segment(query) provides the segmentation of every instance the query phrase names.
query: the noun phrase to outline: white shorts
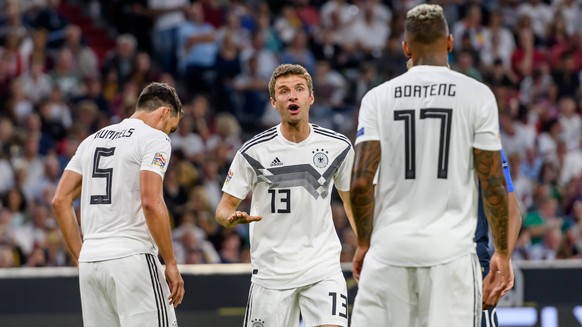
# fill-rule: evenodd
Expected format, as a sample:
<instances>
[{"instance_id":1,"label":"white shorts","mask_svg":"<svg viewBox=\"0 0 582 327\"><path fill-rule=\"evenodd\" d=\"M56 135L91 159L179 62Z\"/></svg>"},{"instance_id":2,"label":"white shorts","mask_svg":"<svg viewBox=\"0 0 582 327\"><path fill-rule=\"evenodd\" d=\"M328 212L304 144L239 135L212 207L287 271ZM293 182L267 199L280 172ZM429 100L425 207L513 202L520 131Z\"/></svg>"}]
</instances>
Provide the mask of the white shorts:
<instances>
[{"instance_id":1,"label":"white shorts","mask_svg":"<svg viewBox=\"0 0 582 327\"><path fill-rule=\"evenodd\" d=\"M79 278L84 327L173 327L178 326L173 306L169 304L169 288L165 278L164 271L157 257L150 254L138 254L112 260L79 263Z\"/></svg>"},{"instance_id":2,"label":"white shorts","mask_svg":"<svg viewBox=\"0 0 582 327\"><path fill-rule=\"evenodd\" d=\"M251 284L243 327L298 327L301 313L305 327L310 327L324 325L330 325L347 326L348 308L347 289L345 280L341 272L329 278L313 284L297 288L280 290L276 289L267 289L255 283Z\"/></svg>"},{"instance_id":3,"label":"white shorts","mask_svg":"<svg viewBox=\"0 0 582 327\"><path fill-rule=\"evenodd\" d=\"M431 267L411 268L392 266L381 263L371 255L366 256L363 267L358 291L355 300L351 323L352 327L398 326L417 327L457 327L480 326L481 322L482 287L480 265L476 254L470 254L448 263Z\"/></svg>"}]
</instances>

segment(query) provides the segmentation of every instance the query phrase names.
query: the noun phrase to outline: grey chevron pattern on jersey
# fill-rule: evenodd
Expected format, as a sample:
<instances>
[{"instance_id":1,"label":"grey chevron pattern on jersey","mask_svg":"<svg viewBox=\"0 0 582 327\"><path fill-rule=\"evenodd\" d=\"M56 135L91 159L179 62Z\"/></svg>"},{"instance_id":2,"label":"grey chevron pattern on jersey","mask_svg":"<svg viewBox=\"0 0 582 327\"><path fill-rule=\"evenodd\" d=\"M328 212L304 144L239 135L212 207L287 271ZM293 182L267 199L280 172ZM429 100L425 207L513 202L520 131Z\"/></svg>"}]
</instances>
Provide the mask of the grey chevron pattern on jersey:
<instances>
[{"instance_id":1,"label":"grey chevron pattern on jersey","mask_svg":"<svg viewBox=\"0 0 582 327\"><path fill-rule=\"evenodd\" d=\"M329 186L332 176L338 169L350 150L349 144L333 161L322 175L310 164L301 164L270 168L266 168L258 161L253 158L247 153L241 153L251 166L255 172L259 181L269 184L269 188L294 187L303 187L317 200L320 196L325 199L329 194ZM319 181L323 176L323 182Z\"/></svg>"}]
</instances>

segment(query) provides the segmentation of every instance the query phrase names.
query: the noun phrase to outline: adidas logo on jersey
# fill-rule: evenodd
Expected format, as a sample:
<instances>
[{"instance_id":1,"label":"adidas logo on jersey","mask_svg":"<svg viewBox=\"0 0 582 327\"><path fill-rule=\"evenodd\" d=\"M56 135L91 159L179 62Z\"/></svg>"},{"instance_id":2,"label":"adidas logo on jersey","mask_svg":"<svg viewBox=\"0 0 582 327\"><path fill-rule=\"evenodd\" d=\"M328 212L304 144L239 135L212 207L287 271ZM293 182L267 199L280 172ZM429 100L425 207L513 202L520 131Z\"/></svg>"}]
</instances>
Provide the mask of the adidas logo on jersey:
<instances>
[{"instance_id":1,"label":"adidas logo on jersey","mask_svg":"<svg viewBox=\"0 0 582 327\"><path fill-rule=\"evenodd\" d=\"M271 167L278 166L282 166L283 164L277 156L271 163L270 165Z\"/></svg>"}]
</instances>

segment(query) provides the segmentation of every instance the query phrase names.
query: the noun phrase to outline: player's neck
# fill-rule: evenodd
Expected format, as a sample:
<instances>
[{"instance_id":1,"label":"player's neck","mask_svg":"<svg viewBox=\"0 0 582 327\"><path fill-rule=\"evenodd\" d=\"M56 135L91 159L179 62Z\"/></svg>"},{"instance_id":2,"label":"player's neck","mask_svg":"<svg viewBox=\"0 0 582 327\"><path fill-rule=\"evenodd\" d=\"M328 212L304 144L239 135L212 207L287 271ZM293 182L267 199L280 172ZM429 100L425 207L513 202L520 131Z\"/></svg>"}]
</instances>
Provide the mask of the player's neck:
<instances>
[{"instance_id":1,"label":"player's neck","mask_svg":"<svg viewBox=\"0 0 582 327\"><path fill-rule=\"evenodd\" d=\"M309 136L310 132L310 125L307 123L296 123L282 122L281 127L281 133L284 138L290 141L295 143L299 143L305 140Z\"/></svg>"},{"instance_id":2,"label":"player's neck","mask_svg":"<svg viewBox=\"0 0 582 327\"><path fill-rule=\"evenodd\" d=\"M157 125L156 124L159 120L159 118L155 117L152 113L146 112L135 112L132 116L128 117L132 119L137 119L142 121L147 125L153 128L157 129Z\"/></svg>"},{"instance_id":3,"label":"player's neck","mask_svg":"<svg viewBox=\"0 0 582 327\"><path fill-rule=\"evenodd\" d=\"M432 54L425 54L427 55L419 56L413 59L413 62L414 66L422 65L437 66L441 66L448 67L448 60L447 56Z\"/></svg>"}]
</instances>

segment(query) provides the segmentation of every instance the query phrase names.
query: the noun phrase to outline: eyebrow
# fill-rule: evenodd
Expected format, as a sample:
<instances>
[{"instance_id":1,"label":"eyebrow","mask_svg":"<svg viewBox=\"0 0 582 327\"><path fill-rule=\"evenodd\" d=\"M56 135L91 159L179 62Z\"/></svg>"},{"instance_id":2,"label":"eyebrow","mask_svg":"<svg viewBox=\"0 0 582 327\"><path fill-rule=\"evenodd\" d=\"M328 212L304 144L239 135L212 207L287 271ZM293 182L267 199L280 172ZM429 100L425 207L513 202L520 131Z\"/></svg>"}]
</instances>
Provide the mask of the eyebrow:
<instances>
[{"instance_id":1,"label":"eyebrow","mask_svg":"<svg viewBox=\"0 0 582 327\"><path fill-rule=\"evenodd\" d=\"M294 87L300 86L304 87L307 87L306 83L302 82L299 82L291 86ZM279 85L276 89L278 90L284 88L290 88L286 85Z\"/></svg>"}]
</instances>

